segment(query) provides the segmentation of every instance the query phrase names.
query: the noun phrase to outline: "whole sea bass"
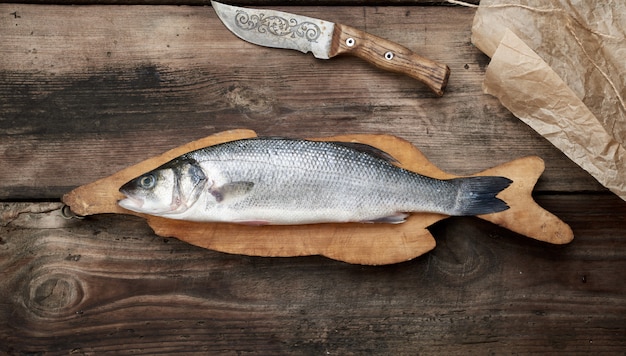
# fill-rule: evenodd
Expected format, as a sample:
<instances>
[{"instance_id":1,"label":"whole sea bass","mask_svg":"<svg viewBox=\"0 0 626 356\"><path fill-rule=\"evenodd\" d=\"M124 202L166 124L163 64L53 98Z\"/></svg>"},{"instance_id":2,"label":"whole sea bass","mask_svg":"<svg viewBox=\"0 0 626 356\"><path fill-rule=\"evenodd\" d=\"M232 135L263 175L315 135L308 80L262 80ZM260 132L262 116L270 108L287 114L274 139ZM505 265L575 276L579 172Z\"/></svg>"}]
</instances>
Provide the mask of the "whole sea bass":
<instances>
[{"instance_id":1,"label":"whole sea bass","mask_svg":"<svg viewBox=\"0 0 626 356\"><path fill-rule=\"evenodd\" d=\"M507 204L495 196L513 182L506 177L484 176L440 180L424 176L395 166L394 159L384 152L369 145L354 143L313 141L281 138L253 138L228 142L196 150L180 156L163 165L124 184L119 190L128 198L119 201L119 205L129 210L175 219L211 222L227 222L260 225L267 224L306 224L332 222L377 222L402 223L409 212L431 212L449 215L478 215L498 212L508 209Z\"/></svg>"}]
</instances>

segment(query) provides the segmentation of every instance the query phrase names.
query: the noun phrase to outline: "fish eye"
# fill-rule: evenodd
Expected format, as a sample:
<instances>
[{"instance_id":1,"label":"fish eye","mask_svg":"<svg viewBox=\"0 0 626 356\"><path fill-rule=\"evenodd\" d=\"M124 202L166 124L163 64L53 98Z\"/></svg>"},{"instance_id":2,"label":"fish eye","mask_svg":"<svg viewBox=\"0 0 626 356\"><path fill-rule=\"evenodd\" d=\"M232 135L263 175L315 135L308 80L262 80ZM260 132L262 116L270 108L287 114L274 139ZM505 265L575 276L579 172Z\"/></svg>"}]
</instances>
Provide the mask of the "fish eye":
<instances>
[{"instance_id":1,"label":"fish eye","mask_svg":"<svg viewBox=\"0 0 626 356\"><path fill-rule=\"evenodd\" d=\"M139 180L139 184L142 188L147 189L153 188L156 182L156 179L153 174L149 174L144 176Z\"/></svg>"}]
</instances>

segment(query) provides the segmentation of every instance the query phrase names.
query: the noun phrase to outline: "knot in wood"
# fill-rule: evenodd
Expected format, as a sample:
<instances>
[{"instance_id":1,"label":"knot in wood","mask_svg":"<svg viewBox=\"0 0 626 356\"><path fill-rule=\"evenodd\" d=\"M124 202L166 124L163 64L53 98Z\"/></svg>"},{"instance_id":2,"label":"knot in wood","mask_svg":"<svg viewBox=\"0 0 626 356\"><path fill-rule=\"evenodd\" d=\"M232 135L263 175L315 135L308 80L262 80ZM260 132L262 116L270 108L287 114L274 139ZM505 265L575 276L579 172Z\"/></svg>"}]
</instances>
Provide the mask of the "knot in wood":
<instances>
[{"instance_id":1,"label":"knot in wood","mask_svg":"<svg viewBox=\"0 0 626 356\"><path fill-rule=\"evenodd\" d=\"M82 302L84 294L81 283L73 275L60 272L46 273L47 271L40 271L40 273L31 280L28 287L28 292L25 302L30 311L42 317L53 317L60 314L70 314L74 308Z\"/></svg>"}]
</instances>

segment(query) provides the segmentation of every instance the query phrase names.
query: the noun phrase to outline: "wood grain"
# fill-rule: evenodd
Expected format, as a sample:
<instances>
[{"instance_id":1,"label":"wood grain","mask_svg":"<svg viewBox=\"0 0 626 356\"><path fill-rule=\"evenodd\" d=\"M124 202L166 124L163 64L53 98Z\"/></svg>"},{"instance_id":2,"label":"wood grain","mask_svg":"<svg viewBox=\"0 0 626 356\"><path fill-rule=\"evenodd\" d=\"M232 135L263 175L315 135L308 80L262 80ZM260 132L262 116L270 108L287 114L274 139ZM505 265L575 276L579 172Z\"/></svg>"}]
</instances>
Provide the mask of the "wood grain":
<instances>
[{"instance_id":1,"label":"wood grain","mask_svg":"<svg viewBox=\"0 0 626 356\"><path fill-rule=\"evenodd\" d=\"M277 257L305 256L318 254L350 263L376 265L404 262L430 251L435 245L433 238L426 228L448 216L439 214L414 213L402 224L322 224L291 226L248 226L233 224L180 221L143 214L136 214L145 218L159 236L174 237L198 246L224 252L258 256ZM537 157L526 157L482 172L476 175L504 176L512 180L512 185L498 195L511 208L499 213L480 215L481 219L493 222L510 230L541 241L558 244L570 243L573 238L573 231L561 220L535 203L532 197L532 190L544 168L543 161ZM74 189L63 197L63 201L77 214L83 216L98 213L133 213L118 206L117 202L125 197L118 190L124 183L158 167L181 155L197 149L230 141L258 136L251 130L231 130L194 141L127 168L113 175ZM396 137L385 135L345 135L323 138L312 138L316 140L363 143L377 148L397 159L400 167L434 178L449 179L458 177L444 172L431 163L423 154L409 143Z\"/></svg>"},{"instance_id":2,"label":"wood grain","mask_svg":"<svg viewBox=\"0 0 626 356\"><path fill-rule=\"evenodd\" d=\"M288 11L348 24L402 44L424 56L449 65L452 72L445 97L438 98L411 78L382 71L354 58L317 59L294 51L264 48L243 42L225 29L210 7L41 6L5 3L0 6L2 34L0 68L0 153L0 166L12 168L0 170L0 200L57 199L74 188L106 176L149 157L216 132L245 127L264 135L299 137L328 136L351 133L388 133L408 140L445 171L465 175L525 156L538 155L547 162L546 171L536 187L540 191L605 191L594 179L500 106L496 99L480 92L487 58L468 43L473 9L440 7L330 8L308 7L280 8Z\"/></svg>"},{"instance_id":3,"label":"wood grain","mask_svg":"<svg viewBox=\"0 0 626 356\"><path fill-rule=\"evenodd\" d=\"M539 197L539 203L563 217L578 234L574 243L563 247L527 240L494 225L474 218L454 218L437 223L430 229L439 244L431 253L402 264L373 267L350 265L319 257L265 258L224 254L198 248L180 241L154 236L143 219L124 215L98 215L79 220L60 219L58 212L22 213L17 219L0 223L0 352L12 354L40 353L45 354L153 354L158 353L219 354L391 354L441 353L452 354L521 353L582 353L621 354L626 346L624 316L626 303L622 272L626 267L626 241L622 227L626 210L622 201L610 195L575 195ZM43 230L28 223L43 214L58 223Z\"/></svg>"},{"instance_id":4,"label":"wood grain","mask_svg":"<svg viewBox=\"0 0 626 356\"><path fill-rule=\"evenodd\" d=\"M446 1L424 0L318 0L309 0L304 5L301 1L293 0L239 0L231 4L251 6L296 6L300 5L313 6L378 6L401 5L405 6L418 5L454 5ZM40 4L41 5L49 4L58 5L179 5L202 6L210 5L210 0L9 0L4 3ZM469 4L478 5L480 0L469 0L464 2Z\"/></svg>"},{"instance_id":5,"label":"wood grain","mask_svg":"<svg viewBox=\"0 0 626 356\"><path fill-rule=\"evenodd\" d=\"M626 346L626 288L623 282L626 257L626 203L603 189L599 184L480 89L488 59L469 43L473 9L444 6L361 6L280 6L276 9L340 22L401 44L414 51L451 66L451 77L444 97L438 98L412 79L382 71L356 59L346 57L323 61L295 52L266 49L241 42L225 29L207 6L57 6L0 3L0 277L0 354L18 355L117 354L345 354L585 354L622 355ZM484 220L473 218L448 218L429 227L438 248L406 263L375 267L351 265L316 256L287 258L252 257L220 253L155 235L143 218L105 213L74 221L61 218L59 198L75 188L114 173L167 150L217 132L243 127L267 136L320 137L351 133L396 135L412 143L445 173L470 174L522 157L539 155L546 165L532 198L572 227L577 239L567 245L553 245L528 239ZM116 0L76 0L71 4L130 4ZM164 4L162 0L135 0L139 4Z\"/></svg>"},{"instance_id":6,"label":"wood grain","mask_svg":"<svg viewBox=\"0 0 626 356\"><path fill-rule=\"evenodd\" d=\"M449 79L450 71L448 66L423 57L396 43L365 32L346 25L335 24L329 56L334 57L338 55L352 55L365 60L385 70L407 75L423 83L438 96L442 96Z\"/></svg>"}]
</instances>

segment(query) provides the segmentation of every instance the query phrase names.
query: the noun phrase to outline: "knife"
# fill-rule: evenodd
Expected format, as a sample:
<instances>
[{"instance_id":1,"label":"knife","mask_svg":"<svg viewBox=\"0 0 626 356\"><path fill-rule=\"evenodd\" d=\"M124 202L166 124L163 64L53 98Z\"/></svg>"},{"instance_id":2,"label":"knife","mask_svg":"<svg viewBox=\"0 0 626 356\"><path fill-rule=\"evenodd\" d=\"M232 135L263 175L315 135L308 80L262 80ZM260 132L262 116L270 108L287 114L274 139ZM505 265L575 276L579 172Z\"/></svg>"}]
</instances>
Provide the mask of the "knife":
<instances>
[{"instance_id":1,"label":"knife","mask_svg":"<svg viewBox=\"0 0 626 356\"><path fill-rule=\"evenodd\" d=\"M340 55L353 55L365 60L384 70L404 74L421 81L440 97L447 83L450 71L448 66L423 57L398 44L352 27L309 17L279 11L244 8L227 5L211 0L212 6L220 19L228 29L241 39L261 46L299 50L304 53L311 52L316 58L327 59Z\"/></svg>"}]
</instances>

